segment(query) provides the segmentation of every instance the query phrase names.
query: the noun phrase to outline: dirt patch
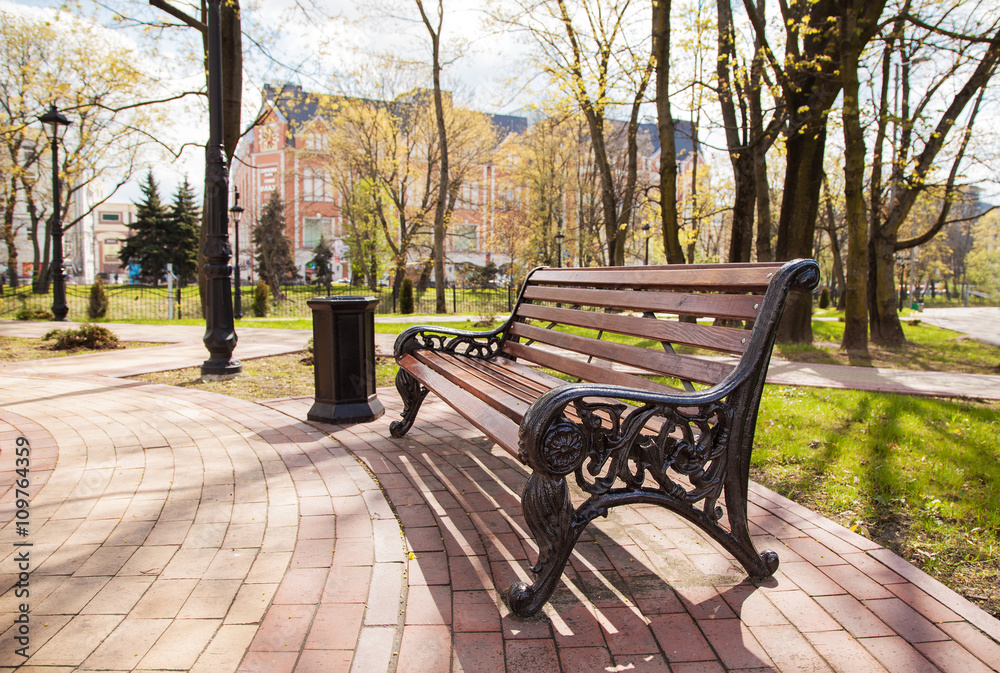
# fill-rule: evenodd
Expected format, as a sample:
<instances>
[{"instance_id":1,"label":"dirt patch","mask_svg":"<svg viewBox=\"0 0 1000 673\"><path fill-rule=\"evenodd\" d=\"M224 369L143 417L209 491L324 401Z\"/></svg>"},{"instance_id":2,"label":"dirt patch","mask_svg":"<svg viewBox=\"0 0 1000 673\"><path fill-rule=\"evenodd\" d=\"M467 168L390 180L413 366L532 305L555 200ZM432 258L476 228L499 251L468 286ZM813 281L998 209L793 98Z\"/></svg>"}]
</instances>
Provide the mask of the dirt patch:
<instances>
[{"instance_id":1,"label":"dirt patch","mask_svg":"<svg viewBox=\"0 0 1000 673\"><path fill-rule=\"evenodd\" d=\"M55 351L51 349L53 342L40 339L17 337L0 336L0 363L17 362L85 354L97 352L103 352L82 348ZM140 348L158 346L164 344L145 342L129 342L121 341L121 345L125 348Z\"/></svg>"}]
</instances>

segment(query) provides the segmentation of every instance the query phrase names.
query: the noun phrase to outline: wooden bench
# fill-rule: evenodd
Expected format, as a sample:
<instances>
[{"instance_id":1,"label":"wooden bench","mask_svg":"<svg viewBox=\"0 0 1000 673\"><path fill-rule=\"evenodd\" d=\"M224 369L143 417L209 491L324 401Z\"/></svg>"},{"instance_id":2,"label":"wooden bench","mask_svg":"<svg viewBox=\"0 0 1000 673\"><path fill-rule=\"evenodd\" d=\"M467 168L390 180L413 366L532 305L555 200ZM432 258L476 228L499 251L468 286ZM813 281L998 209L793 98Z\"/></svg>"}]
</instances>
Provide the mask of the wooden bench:
<instances>
[{"instance_id":1,"label":"wooden bench","mask_svg":"<svg viewBox=\"0 0 1000 673\"><path fill-rule=\"evenodd\" d=\"M788 292L808 292L819 283L818 265L810 259L782 263L536 269L527 276L510 319L494 331L476 332L418 325L401 333L394 345L399 368L396 385L404 404L402 419L391 424L392 436L401 437L409 430L428 391L433 391L497 444L533 470L522 493L523 514L539 548L534 584L516 583L504 592L504 599L515 616L536 614L555 589L579 535L590 521L618 504L653 503L668 508L702 528L729 551L754 579L770 577L779 565L774 551L756 552L747 524L748 475L759 402L778 323ZM580 505L572 505L566 479L570 474L587 497ZM691 318L714 319L729 326L693 322ZM569 382L547 372L556 372L577 382Z\"/></svg>"}]
</instances>

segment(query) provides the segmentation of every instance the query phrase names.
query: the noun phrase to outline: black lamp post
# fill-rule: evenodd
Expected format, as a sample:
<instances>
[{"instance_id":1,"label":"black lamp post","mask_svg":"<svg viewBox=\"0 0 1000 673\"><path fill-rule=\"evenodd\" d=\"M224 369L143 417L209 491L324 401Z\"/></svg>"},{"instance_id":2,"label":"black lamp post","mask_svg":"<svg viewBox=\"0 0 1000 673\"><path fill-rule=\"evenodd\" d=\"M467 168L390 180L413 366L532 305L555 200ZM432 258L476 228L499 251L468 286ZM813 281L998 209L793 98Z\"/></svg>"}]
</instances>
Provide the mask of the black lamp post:
<instances>
[{"instance_id":1,"label":"black lamp post","mask_svg":"<svg viewBox=\"0 0 1000 673\"><path fill-rule=\"evenodd\" d=\"M53 300L52 311L55 321L66 321L68 309L66 302L66 295L63 250L63 231L61 217L61 189L59 175L58 146L71 122L60 113L56 105L52 104L48 112L40 117L44 130L51 144L52 161L53 209L51 233L52 237L52 256L50 264L50 272L54 268L53 277Z\"/></svg>"},{"instance_id":2,"label":"black lamp post","mask_svg":"<svg viewBox=\"0 0 1000 673\"><path fill-rule=\"evenodd\" d=\"M234 204L229 210L233 221L235 246L234 255L234 282L235 286L234 303L234 315L235 319L242 319L241 280L241 272L239 254L240 249L239 242L240 224L244 209L239 203L239 193L236 189L234 192Z\"/></svg>"},{"instance_id":3,"label":"black lamp post","mask_svg":"<svg viewBox=\"0 0 1000 673\"><path fill-rule=\"evenodd\" d=\"M648 265L649 253L649 243L651 227L647 222L643 227L643 229L645 240L644 265Z\"/></svg>"},{"instance_id":4,"label":"black lamp post","mask_svg":"<svg viewBox=\"0 0 1000 673\"><path fill-rule=\"evenodd\" d=\"M557 250L557 268L562 268L562 243L565 237L561 230L554 237L556 242Z\"/></svg>"},{"instance_id":5,"label":"black lamp post","mask_svg":"<svg viewBox=\"0 0 1000 673\"><path fill-rule=\"evenodd\" d=\"M215 380L232 378L242 372L241 362L232 355L237 343L233 313L230 260L232 255L228 234L227 210L228 192L228 171L223 145L222 46L221 40L221 0L208 0L207 40L209 123L209 138L206 148L206 180L205 185L206 233L203 255L205 259L206 290L206 329L203 340L210 357L201 366L201 377Z\"/></svg>"}]
</instances>

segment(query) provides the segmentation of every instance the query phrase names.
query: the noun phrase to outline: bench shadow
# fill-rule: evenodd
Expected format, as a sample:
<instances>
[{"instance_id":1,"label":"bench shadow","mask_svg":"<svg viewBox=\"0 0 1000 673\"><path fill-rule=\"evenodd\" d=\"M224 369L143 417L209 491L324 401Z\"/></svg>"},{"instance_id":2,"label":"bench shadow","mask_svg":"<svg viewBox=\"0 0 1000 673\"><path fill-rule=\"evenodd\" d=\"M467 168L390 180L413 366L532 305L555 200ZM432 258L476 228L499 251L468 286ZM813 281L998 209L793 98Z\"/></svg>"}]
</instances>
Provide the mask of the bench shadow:
<instances>
[{"instance_id":1,"label":"bench shadow","mask_svg":"<svg viewBox=\"0 0 1000 673\"><path fill-rule=\"evenodd\" d=\"M411 500L415 488L433 514L433 525L440 533L442 550L415 551L410 576L423 578L448 563L448 591L439 586L419 587L418 592L433 603L432 613L449 620L454 634L468 628L470 619L499 620L500 636L494 656L504 657L502 642L511 638L553 638L560 648L603 648L604 665L622 670L646 670L653 662L690 645L691 638L711 657L717 642L725 642L726 655L761 666L771 665L743 645L740 616L745 599L757 589L741 566L708 537L668 510L650 505L637 506L658 511L653 521L643 519L634 506L613 509L607 518L592 522L580 537L558 587L545 608L534 619L515 619L498 597L512 582L533 580L529 568L538 555L522 516L519 493L528 475L527 469L483 436L463 439L460 444L414 429L405 439L397 440L399 455L385 456L382 465L400 460L411 475L411 489L386 488L391 503L395 492L409 494L405 515L400 517L408 548L426 549L429 517L417 517ZM455 638L455 660L473 668L482 651L465 647ZM375 476L398 486L398 474L384 473L376 465ZM698 619L712 621L711 645L699 626ZM612 655L617 651L643 654Z\"/></svg>"}]
</instances>

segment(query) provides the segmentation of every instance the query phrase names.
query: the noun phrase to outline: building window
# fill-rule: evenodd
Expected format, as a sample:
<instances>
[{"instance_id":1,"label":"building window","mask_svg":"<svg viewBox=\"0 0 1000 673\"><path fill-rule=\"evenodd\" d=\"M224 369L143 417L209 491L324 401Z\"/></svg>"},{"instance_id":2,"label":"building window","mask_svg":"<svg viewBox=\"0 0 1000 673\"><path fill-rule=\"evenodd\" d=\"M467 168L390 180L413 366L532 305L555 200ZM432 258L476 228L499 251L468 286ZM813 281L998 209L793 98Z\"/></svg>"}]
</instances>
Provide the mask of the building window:
<instances>
[{"instance_id":1,"label":"building window","mask_svg":"<svg viewBox=\"0 0 1000 673\"><path fill-rule=\"evenodd\" d=\"M272 186L276 184L276 168L265 168L260 171L260 184L263 186Z\"/></svg>"},{"instance_id":2,"label":"building window","mask_svg":"<svg viewBox=\"0 0 1000 673\"><path fill-rule=\"evenodd\" d=\"M478 250L477 227L475 224L457 224L453 226L452 237L452 249L455 251L463 251L468 252Z\"/></svg>"},{"instance_id":3,"label":"building window","mask_svg":"<svg viewBox=\"0 0 1000 673\"><path fill-rule=\"evenodd\" d=\"M313 248L319 244L321 236L329 244L332 240L332 218L313 218L304 218L303 223L303 246L307 248Z\"/></svg>"},{"instance_id":4,"label":"building window","mask_svg":"<svg viewBox=\"0 0 1000 673\"><path fill-rule=\"evenodd\" d=\"M330 201L326 182L326 173L321 169L317 169L308 167L303 170L303 200L311 202L318 203Z\"/></svg>"},{"instance_id":5,"label":"building window","mask_svg":"<svg viewBox=\"0 0 1000 673\"><path fill-rule=\"evenodd\" d=\"M100 218L101 222L121 222L121 217L119 213L101 213Z\"/></svg>"}]
</instances>

